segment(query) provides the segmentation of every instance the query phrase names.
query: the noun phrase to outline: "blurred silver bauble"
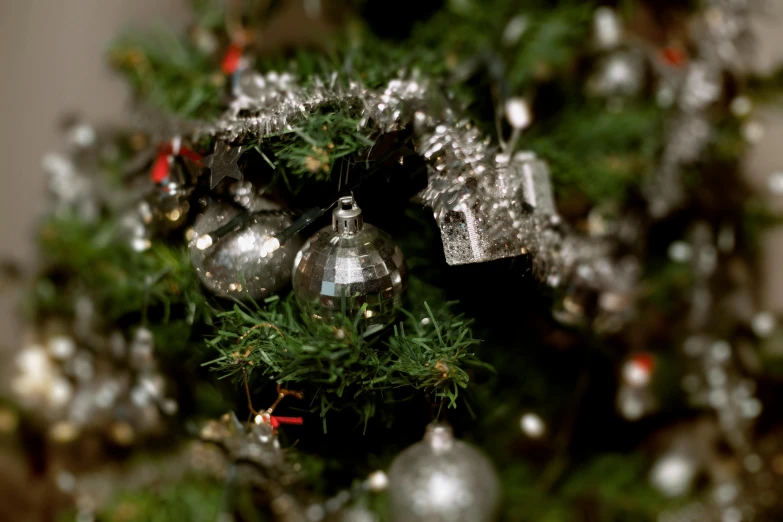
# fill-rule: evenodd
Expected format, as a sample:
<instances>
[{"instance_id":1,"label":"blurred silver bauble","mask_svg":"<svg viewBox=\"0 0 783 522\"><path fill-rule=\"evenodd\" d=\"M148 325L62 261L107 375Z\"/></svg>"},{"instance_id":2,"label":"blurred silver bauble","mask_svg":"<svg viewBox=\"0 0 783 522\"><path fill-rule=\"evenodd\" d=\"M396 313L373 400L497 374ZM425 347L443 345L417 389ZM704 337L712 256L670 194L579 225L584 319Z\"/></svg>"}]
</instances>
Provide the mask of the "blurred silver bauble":
<instances>
[{"instance_id":1,"label":"blurred silver bauble","mask_svg":"<svg viewBox=\"0 0 783 522\"><path fill-rule=\"evenodd\" d=\"M369 510L363 507L351 507L342 512L339 518L339 522L377 522L378 520L376 516Z\"/></svg>"},{"instance_id":2,"label":"blurred silver bauble","mask_svg":"<svg viewBox=\"0 0 783 522\"><path fill-rule=\"evenodd\" d=\"M164 196L156 194L140 201L123 212L120 217L118 231L121 240L127 242L135 251L144 251L151 247L152 241L156 236L170 232L183 224L187 218L190 206L186 195Z\"/></svg>"},{"instance_id":3,"label":"blurred silver bauble","mask_svg":"<svg viewBox=\"0 0 783 522\"><path fill-rule=\"evenodd\" d=\"M344 308L348 315L355 314L366 304L364 314L367 326L379 326L393 319L396 307L401 304L407 285L407 270L402 253L389 235L373 226L363 223L362 213L351 196L341 199L333 214L332 225L324 228L308 240L296 256L294 263L293 285L297 301L305 311L326 319Z\"/></svg>"},{"instance_id":4,"label":"blurred silver bauble","mask_svg":"<svg viewBox=\"0 0 783 522\"><path fill-rule=\"evenodd\" d=\"M389 498L390 518L391 522L489 522L495 519L499 497L499 481L495 470L489 459L471 445L455 439L449 426L441 424L430 424L423 441L415 444L405 450L393 461L389 473Z\"/></svg>"},{"instance_id":5,"label":"blurred silver bauble","mask_svg":"<svg viewBox=\"0 0 783 522\"><path fill-rule=\"evenodd\" d=\"M635 97L643 90L646 80L645 57L639 49L619 49L603 57L599 62L595 73L588 82L587 86L591 94L607 97Z\"/></svg>"},{"instance_id":6,"label":"blurred silver bauble","mask_svg":"<svg viewBox=\"0 0 783 522\"><path fill-rule=\"evenodd\" d=\"M221 296L247 297L258 299L266 297L281 289L290 281L292 261L299 247L299 240L295 237L276 249L271 249L268 240L292 224L289 217L282 215L259 215L242 227L219 238L214 238L211 234L237 216L240 210L226 203L218 202L211 205L195 221L194 234L189 246L191 261L204 285L215 294ZM265 199L256 198L250 210L278 210L279 206Z\"/></svg>"}]
</instances>

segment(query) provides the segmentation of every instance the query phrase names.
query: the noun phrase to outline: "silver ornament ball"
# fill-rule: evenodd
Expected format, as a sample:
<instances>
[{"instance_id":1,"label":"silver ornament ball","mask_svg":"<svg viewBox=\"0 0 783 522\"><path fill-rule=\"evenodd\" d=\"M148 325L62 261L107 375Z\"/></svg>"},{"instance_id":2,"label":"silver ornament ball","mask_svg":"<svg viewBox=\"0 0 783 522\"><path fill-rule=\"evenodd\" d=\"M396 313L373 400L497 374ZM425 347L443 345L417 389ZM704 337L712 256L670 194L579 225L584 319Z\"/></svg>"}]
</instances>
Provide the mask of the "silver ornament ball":
<instances>
[{"instance_id":1,"label":"silver ornament ball","mask_svg":"<svg viewBox=\"0 0 783 522\"><path fill-rule=\"evenodd\" d=\"M118 231L121 239L137 251L143 251L150 248L155 237L171 232L181 226L187 219L190 205L186 194L168 195L158 193L144 199L126 210L120 215Z\"/></svg>"},{"instance_id":2,"label":"silver ornament ball","mask_svg":"<svg viewBox=\"0 0 783 522\"><path fill-rule=\"evenodd\" d=\"M204 285L217 296L260 299L279 291L290 281L292 261L299 247L299 241L296 236L275 250L271 250L267 241L276 233L280 232L292 224L289 217L281 215L257 215L254 220L216 240L210 235L239 214L238 209L226 203L218 202L210 205L195 221L193 238L189 246L191 261ZM280 206L259 197L250 210L278 210Z\"/></svg>"},{"instance_id":3,"label":"silver ornament ball","mask_svg":"<svg viewBox=\"0 0 783 522\"><path fill-rule=\"evenodd\" d=\"M304 310L319 317L329 318L344 308L347 315L356 314L365 304L364 318L367 327L383 325L394 318L395 308L401 305L407 285L407 270L402 253L389 235L374 226L363 223L362 213L351 196L341 199L333 214L332 225L323 229L308 240L296 256L294 263L293 285L297 301Z\"/></svg>"},{"instance_id":4,"label":"silver ornament ball","mask_svg":"<svg viewBox=\"0 0 783 522\"><path fill-rule=\"evenodd\" d=\"M390 518L391 522L490 522L495 520L499 497L499 480L495 470L488 458L471 445L455 439L449 426L441 424L430 424L423 440L406 449L393 461L389 473L389 498Z\"/></svg>"}]
</instances>

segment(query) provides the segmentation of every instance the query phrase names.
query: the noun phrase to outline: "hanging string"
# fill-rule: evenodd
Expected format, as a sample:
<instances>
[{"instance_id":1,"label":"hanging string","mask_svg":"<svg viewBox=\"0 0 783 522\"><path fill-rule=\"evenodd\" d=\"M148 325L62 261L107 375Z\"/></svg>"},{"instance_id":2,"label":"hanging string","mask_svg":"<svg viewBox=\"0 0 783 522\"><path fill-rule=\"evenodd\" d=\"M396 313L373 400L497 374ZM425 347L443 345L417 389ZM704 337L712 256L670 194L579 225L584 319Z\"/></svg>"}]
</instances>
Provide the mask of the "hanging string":
<instances>
[{"instance_id":1,"label":"hanging string","mask_svg":"<svg viewBox=\"0 0 783 522\"><path fill-rule=\"evenodd\" d=\"M256 422L264 421L269 423L273 428L277 429L281 424L298 425L303 425L303 417L295 417L273 416L272 414L276 408L285 397L292 396L299 399L303 399L303 394L298 391L283 389L278 383L277 388L277 397L274 403L268 408L262 412L256 410L252 403L252 399L249 387L249 378L244 361L241 367L243 375L243 383L246 395L248 407L251 414L256 416ZM237 339L237 345L241 345L242 341L248 337L253 332L258 329L265 328L272 328L283 340L285 337L280 329L271 323L260 323L252 327ZM250 347L243 356L244 359L249 355L255 347Z\"/></svg>"}]
</instances>

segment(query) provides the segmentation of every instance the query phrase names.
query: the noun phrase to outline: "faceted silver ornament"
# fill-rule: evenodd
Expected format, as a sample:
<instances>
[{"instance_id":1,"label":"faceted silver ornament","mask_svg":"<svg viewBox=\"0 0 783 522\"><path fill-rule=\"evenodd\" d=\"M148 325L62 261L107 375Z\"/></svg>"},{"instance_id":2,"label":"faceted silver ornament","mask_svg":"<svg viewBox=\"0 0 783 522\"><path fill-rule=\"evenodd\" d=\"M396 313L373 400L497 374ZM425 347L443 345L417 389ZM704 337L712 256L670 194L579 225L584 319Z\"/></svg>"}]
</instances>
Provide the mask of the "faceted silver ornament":
<instances>
[{"instance_id":1,"label":"faceted silver ornament","mask_svg":"<svg viewBox=\"0 0 783 522\"><path fill-rule=\"evenodd\" d=\"M382 325L393 319L396 307L400 306L407 286L407 270L402 253L389 235L374 226L363 223L362 212L351 196L341 199L333 214L332 225L324 228L308 240L296 256L294 263L293 285L297 301L304 310L316 316L328 318L343 310L349 315L357 313L365 305L365 326L374 327Z\"/></svg>"},{"instance_id":2,"label":"faceted silver ornament","mask_svg":"<svg viewBox=\"0 0 783 522\"><path fill-rule=\"evenodd\" d=\"M239 214L238 209L226 203L219 202L211 205L195 220L193 237L189 246L191 261L204 285L216 295L258 299L266 297L280 290L290 281L292 262L300 244L296 236L277 249L272 249L267 242L276 233L280 232L292 224L291 219L283 215L259 215L251 222L213 241L211 234ZM280 206L258 197L251 210L277 210Z\"/></svg>"},{"instance_id":3,"label":"faceted silver ornament","mask_svg":"<svg viewBox=\"0 0 783 522\"><path fill-rule=\"evenodd\" d=\"M495 470L488 458L471 445L455 439L449 426L441 424L430 424L423 440L406 449L393 461L389 473L389 505L391 522L490 522L495 520L499 497L499 480Z\"/></svg>"}]
</instances>

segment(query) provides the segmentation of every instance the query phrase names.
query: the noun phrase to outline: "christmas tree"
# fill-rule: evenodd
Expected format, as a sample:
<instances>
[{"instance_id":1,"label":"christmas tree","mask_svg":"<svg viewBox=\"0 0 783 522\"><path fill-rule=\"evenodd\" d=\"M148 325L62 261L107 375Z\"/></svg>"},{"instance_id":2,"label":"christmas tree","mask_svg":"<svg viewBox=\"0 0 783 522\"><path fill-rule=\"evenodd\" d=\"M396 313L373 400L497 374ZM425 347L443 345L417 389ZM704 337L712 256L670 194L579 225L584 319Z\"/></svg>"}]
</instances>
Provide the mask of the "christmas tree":
<instances>
[{"instance_id":1,"label":"christmas tree","mask_svg":"<svg viewBox=\"0 0 783 522\"><path fill-rule=\"evenodd\" d=\"M108 51L111 63L132 85L133 111L123 127L100 128L75 119L65 126L66 151L44 158L53 203L39 230L41 264L22 306L30 334L16 354L0 424L29 464L46 508L26 508L30 520L362 522L603 521L771 521L783 518L783 444L774 399L781 389L780 328L759 302L759 237L777 218L747 183L743 159L763 134L754 105L779 97L778 75L755 75L746 62L754 4L748 0L595 3L546 1L462 0L395 5L364 2L193 0L194 23L184 35L161 30L126 34ZM781 192L780 174L770 179L769 190Z\"/></svg>"}]
</instances>

